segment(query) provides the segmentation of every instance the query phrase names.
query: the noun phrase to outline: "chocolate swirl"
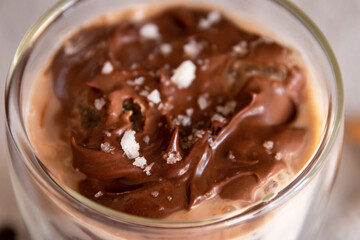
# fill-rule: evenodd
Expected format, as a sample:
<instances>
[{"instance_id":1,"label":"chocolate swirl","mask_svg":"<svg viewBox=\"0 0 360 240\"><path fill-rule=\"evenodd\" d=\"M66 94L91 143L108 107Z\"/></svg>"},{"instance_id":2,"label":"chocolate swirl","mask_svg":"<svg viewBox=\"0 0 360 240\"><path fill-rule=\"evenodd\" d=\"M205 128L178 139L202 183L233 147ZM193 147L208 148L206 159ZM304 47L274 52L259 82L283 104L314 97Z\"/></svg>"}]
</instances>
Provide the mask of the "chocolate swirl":
<instances>
[{"instance_id":1,"label":"chocolate swirl","mask_svg":"<svg viewBox=\"0 0 360 240\"><path fill-rule=\"evenodd\" d=\"M176 211L190 208L217 195L225 199L253 201L255 191L280 170L287 167L287 160L302 149L308 129L295 127L299 106L305 101L303 90L306 82L301 68L288 62L293 51L273 41L245 31L223 17L211 21L211 15L217 13L178 7L166 11L140 22L123 21L117 24L87 28L74 35L56 55L49 69L53 76L56 94L63 106L56 119L64 128L64 138L72 144L73 166L88 177L79 183L79 191L89 198L113 209L140 216L155 218L163 218ZM196 68L196 79L187 87L179 87L172 79L175 70L186 60L190 60ZM145 165L139 166L125 152L121 143L124 133L129 130L135 131L135 139L139 146L139 154L146 159ZM158 28L158 37L148 38L141 35L141 30L147 23ZM149 94L155 90L159 92L160 102L149 100ZM109 72L103 73L105 64L111 65ZM201 21L210 21L209 26L201 27ZM191 51L187 53L184 47L188 43Z\"/></svg>"}]
</instances>

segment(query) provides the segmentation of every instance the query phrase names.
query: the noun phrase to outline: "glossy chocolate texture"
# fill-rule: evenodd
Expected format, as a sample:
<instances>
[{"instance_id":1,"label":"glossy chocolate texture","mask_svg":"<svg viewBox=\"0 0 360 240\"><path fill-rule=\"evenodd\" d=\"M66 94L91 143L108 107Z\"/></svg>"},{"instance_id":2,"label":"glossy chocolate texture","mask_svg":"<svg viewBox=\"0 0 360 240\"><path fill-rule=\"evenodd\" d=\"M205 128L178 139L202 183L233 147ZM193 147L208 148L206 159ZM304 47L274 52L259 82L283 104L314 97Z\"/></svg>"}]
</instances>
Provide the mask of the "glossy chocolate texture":
<instances>
[{"instance_id":1,"label":"glossy chocolate texture","mask_svg":"<svg viewBox=\"0 0 360 240\"><path fill-rule=\"evenodd\" d=\"M209 18L210 12L180 7L165 10L140 22L125 20L115 24L84 28L74 35L56 54L48 70L52 73L54 90L62 105L55 122L64 128L63 138L71 144L73 155L73 166L87 176L79 185L79 191L90 199L114 209L131 214L153 218L163 218L179 210L188 210L200 203L216 196L230 200L253 201L256 190L272 176L287 166L286 160L303 149L309 129L295 126L300 106L306 101L304 90L306 82L304 70L289 60L294 51L267 38L245 31L223 16L206 27L200 27L199 22ZM124 133L129 130L135 131L135 138L139 146L139 154L146 159L146 165L140 167L132 164L136 161L125 154L121 141ZM188 87L179 87L172 79L175 70L188 59L196 67L195 78ZM140 32L147 23L157 27L159 37L143 37ZM155 90L159 92L161 102L155 103L148 98L148 94ZM192 42L196 50L189 53L183 47ZM104 74L103 69L107 63L113 68ZM167 52L161 49L167 44ZM97 107L95 101L102 103ZM169 163L169 156L174 158Z\"/></svg>"}]
</instances>

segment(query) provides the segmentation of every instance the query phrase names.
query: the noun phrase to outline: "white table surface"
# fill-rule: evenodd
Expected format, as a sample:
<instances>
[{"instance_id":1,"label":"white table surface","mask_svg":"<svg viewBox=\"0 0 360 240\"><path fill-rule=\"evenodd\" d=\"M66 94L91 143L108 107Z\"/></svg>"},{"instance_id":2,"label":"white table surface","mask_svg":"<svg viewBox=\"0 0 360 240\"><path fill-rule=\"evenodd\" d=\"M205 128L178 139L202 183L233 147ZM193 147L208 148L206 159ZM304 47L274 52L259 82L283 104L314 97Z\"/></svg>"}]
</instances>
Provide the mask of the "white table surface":
<instances>
[{"instance_id":1,"label":"white table surface","mask_svg":"<svg viewBox=\"0 0 360 240\"><path fill-rule=\"evenodd\" d=\"M360 0L292 0L307 13L322 30L328 39L338 59L344 79L346 101L346 119L355 115L360 115L359 91L360 85ZM19 42L26 31L46 9L56 2L55 0L0 0L0 123L0 228L5 224L13 226L18 231L18 240L27 239L21 219L10 184L6 163L8 156L6 145L3 120L4 119L3 94L6 75L13 55ZM330 203L328 214L323 230L319 239L324 240L360 240L360 150L353 147L346 143L344 150L343 159Z\"/></svg>"}]
</instances>

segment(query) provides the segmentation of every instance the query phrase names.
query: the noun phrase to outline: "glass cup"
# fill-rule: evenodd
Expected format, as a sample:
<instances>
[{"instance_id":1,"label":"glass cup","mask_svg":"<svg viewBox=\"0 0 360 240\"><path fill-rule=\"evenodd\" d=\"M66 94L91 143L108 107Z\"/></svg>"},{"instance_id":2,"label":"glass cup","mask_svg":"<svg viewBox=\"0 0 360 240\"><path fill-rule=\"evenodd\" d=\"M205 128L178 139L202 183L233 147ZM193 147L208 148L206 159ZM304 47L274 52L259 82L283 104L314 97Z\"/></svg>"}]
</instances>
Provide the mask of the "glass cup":
<instances>
[{"instance_id":1,"label":"glass cup","mask_svg":"<svg viewBox=\"0 0 360 240\"><path fill-rule=\"evenodd\" d=\"M143 4L167 4L175 2L168 0L66 0L58 3L40 18L25 36L16 53L9 72L6 91L6 119L8 146L10 150L9 170L19 207L32 238L37 240L46 239L288 239L314 239L319 231L340 158L343 138L343 109L344 101L342 81L338 65L331 49L325 38L312 21L294 5L287 1L221 0L188 0L181 3L211 5L225 9L228 13L252 24L256 24L273 30L272 34L300 51L308 66L313 68L313 80L317 95L318 111L324 122L321 128L321 140L312 158L303 170L298 174L294 180L270 200L255 205L248 210L198 221L171 221L141 218L112 210L95 203L56 181L56 176L48 170L36 155L29 139L25 119L31 88L39 72L52 56L59 45L77 28L103 14Z\"/></svg>"}]
</instances>

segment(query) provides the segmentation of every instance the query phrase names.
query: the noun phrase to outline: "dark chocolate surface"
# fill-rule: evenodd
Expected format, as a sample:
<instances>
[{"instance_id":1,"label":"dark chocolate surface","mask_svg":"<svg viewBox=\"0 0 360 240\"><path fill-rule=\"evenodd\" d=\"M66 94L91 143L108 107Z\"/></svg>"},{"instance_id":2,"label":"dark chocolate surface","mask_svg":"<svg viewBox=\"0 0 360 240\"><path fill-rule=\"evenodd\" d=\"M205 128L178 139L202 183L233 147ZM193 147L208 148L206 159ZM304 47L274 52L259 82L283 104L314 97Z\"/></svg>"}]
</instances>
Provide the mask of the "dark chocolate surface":
<instances>
[{"instance_id":1,"label":"dark chocolate surface","mask_svg":"<svg viewBox=\"0 0 360 240\"><path fill-rule=\"evenodd\" d=\"M56 55L49 69L53 77L55 91L62 104L61 111L57 114L56 122L64 128L63 138L72 145L73 166L88 177L79 183L79 191L89 198L111 208L135 215L153 218L163 218L176 211L190 208L215 196L233 200L253 201L255 191L280 170L287 167L286 160L303 149L308 129L294 126L300 105L305 103L304 90L306 82L303 69L290 63L291 50L271 40L245 31L224 17L205 28L199 27L199 22L207 18L209 12L179 7L175 9L170 9L140 22L123 21L117 24L87 28L74 35ZM140 146L139 155L144 157L151 168L147 173L144 168L133 165L134 161L125 154L121 144L124 133L134 129L136 141ZM179 88L171 79L175 70L186 60L190 60L196 67L196 77L189 87ZM138 32L147 23L155 24L158 28L160 37L153 39L145 38ZM183 46L192 41L201 45L199 54L191 57L184 53ZM156 104L150 101L146 95L154 90L159 90L161 102ZM108 60L114 68L111 73L103 74L101 69ZM160 46L165 43L170 44L173 51L168 54L161 53ZM93 103L101 98L105 105L98 109ZM169 164L167 159L174 155L175 163ZM144 79L140 85L134 83L139 77ZM199 101L205 100L205 108L201 109Z\"/></svg>"}]
</instances>

